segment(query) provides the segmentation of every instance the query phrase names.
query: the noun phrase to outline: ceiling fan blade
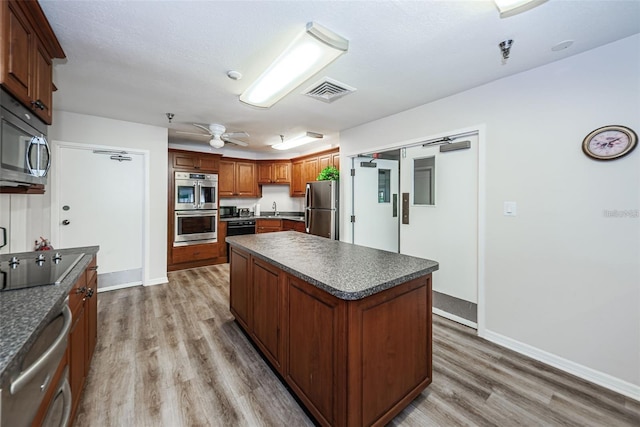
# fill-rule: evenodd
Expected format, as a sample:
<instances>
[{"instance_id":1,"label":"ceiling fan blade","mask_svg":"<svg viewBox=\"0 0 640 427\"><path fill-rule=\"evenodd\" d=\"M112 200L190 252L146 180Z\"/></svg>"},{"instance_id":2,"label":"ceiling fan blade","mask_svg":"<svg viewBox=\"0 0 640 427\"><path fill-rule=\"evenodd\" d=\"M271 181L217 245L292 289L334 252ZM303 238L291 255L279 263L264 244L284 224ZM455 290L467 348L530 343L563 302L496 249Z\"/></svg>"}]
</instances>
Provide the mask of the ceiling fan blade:
<instances>
[{"instance_id":1,"label":"ceiling fan blade","mask_svg":"<svg viewBox=\"0 0 640 427\"><path fill-rule=\"evenodd\" d=\"M241 146L245 147L250 145L248 143L240 140L238 140L231 138L223 138L224 141L228 143L230 143Z\"/></svg>"},{"instance_id":2,"label":"ceiling fan blade","mask_svg":"<svg viewBox=\"0 0 640 427\"><path fill-rule=\"evenodd\" d=\"M228 132L223 135L223 136L228 137L232 137L230 138L237 137L249 137L249 135L248 133L243 131L238 131L240 132Z\"/></svg>"},{"instance_id":3,"label":"ceiling fan blade","mask_svg":"<svg viewBox=\"0 0 640 427\"><path fill-rule=\"evenodd\" d=\"M211 136L211 135L199 133L191 132L179 131L174 132L177 134L191 135L210 138Z\"/></svg>"},{"instance_id":4,"label":"ceiling fan blade","mask_svg":"<svg viewBox=\"0 0 640 427\"><path fill-rule=\"evenodd\" d=\"M209 128L199 124L195 123L193 123L193 125L201 129L202 129L207 132L208 135L213 135Z\"/></svg>"}]
</instances>

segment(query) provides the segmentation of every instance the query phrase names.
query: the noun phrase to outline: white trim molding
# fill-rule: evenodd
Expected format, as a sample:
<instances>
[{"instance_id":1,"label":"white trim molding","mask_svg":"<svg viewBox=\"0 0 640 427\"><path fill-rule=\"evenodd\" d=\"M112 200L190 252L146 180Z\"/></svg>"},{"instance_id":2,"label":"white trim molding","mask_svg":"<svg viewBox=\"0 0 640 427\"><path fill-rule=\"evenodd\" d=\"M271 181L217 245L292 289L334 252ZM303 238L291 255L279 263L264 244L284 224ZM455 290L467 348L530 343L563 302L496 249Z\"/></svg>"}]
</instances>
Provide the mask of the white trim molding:
<instances>
[{"instance_id":1,"label":"white trim molding","mask_svg":"<svg viewBox=\"0 0 640 427\"><path fill-rule=\"evenodd\" d=\"M485 329L482 337L494 343L566 372L626 396L640 402L640 386L628 382L561 357L505 336Z\"/></svg>"},{"instance_id":2,"label":"white trim molding","mask_svg":"<svg viewBox=\"0 0 640 427\"><path fill-rule=\"evenodd\" d=\"M142 285L146 287L149 286L153 286L158 285L165 284L169 282L169 280L167 276L163 277L161 277L153 279L145 280L145 283Z\"/></svg>"},{"instance_id":3,"label":"white trim molding","mask_svg":"<svg viewBox=\"0 0 640 427\"><path fill-rule=\"evenodd\" d=\"M478 325L476 323L455 315L437 308L432 308L432 313L442 317L456 322L474 329L477 329Z\"/></svg>"}]
</instances>

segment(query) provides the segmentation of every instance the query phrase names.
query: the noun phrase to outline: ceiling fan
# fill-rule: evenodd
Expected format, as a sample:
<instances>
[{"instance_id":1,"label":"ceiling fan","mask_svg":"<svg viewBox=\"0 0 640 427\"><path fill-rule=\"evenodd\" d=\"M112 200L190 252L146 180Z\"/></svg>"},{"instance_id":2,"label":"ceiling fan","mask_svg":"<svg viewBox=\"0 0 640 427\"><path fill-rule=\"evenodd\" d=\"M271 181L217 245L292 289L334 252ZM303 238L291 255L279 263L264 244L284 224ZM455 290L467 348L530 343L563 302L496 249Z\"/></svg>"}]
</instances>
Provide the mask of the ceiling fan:
<instances>
[{"instance_id":1,"label":"ceiling fan","mask_svg":"<svg viewBox=\"0 0 640 427\"><path fill-rule=\"evenodd\" d=\"M226 132L225 126L218 124L212 124L205 126L195 123L193 125L207 132L211 138L209 142L210 146L214 148L222 148L227 143L229 143L245 147L249 145L248 143L234 138L237 137L247 137L250 135L244 131L238 132ZM201 136L208 136L200 133L176 131L176 133Z\"/></svg>"}]
</instances>

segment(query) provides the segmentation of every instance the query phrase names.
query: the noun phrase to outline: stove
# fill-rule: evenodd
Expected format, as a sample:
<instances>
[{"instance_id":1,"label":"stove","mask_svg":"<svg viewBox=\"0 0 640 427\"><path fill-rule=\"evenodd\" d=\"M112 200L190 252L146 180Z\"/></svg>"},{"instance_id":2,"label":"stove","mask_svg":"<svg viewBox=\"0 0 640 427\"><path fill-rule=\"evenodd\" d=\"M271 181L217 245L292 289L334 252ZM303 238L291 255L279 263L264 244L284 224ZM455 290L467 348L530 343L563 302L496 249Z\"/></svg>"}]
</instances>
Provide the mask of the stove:
<instances>
[{"instance_id":1,"label":"stove","mask_svg":"<svg viewBox=\"0 0 640 427\"><path fill-rule=\"evenodd\" d=\"M68 254L62 255L58 253L52 253L48 251L25 255L21 258L13 257L8 261L0 261L0 291L7 291L40 286L53 285L59 285L71 270L82 258L85 254Z\"/></svg>"}]
</instances>

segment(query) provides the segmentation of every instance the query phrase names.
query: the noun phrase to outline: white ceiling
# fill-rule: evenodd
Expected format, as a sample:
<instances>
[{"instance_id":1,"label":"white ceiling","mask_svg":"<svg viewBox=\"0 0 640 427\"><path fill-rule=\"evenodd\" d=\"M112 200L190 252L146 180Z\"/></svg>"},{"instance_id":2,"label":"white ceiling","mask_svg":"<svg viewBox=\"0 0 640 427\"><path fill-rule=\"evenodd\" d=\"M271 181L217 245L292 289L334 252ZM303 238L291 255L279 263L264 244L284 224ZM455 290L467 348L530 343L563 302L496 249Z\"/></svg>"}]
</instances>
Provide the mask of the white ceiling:
<instances>
[{"instance_id":1,"label":"white ceiling","mask_svg":"<svg viewBox=\"0 0 640 427\"><path fill-rule=\"evenodd\" d=\"M290 137L306 130L326 134L324 144L337 143L337 132L517 73L570 56L640 32L640 1L551 0L531 11L501 20L492 1L151 1L93 1L39 0L68 58L55 64L54 81L59 90L54 95L55 109L168 127L170 143L190 142L175 134L175 130L198 132L190 123L221 123L231 132L243 130L250 133L248 150L276 152L269 146L280 141L280 134ZM237 101L240 94L305 26L308 21L317 22L350 40L349 52L268 110L252 108ZM329 104L299 94L325 75L353 87L358 91ZM498 44L509 37L514 40L510 59L503 65ZM555 53L551 47L565 40L574 40L572 47ZM229 69L243 73L243 79L234 81L225 76ZM172 124L168 124L166 112L176 114ZM206 148L208 138L195 138Z\"/></svg>"}]
</instances>

